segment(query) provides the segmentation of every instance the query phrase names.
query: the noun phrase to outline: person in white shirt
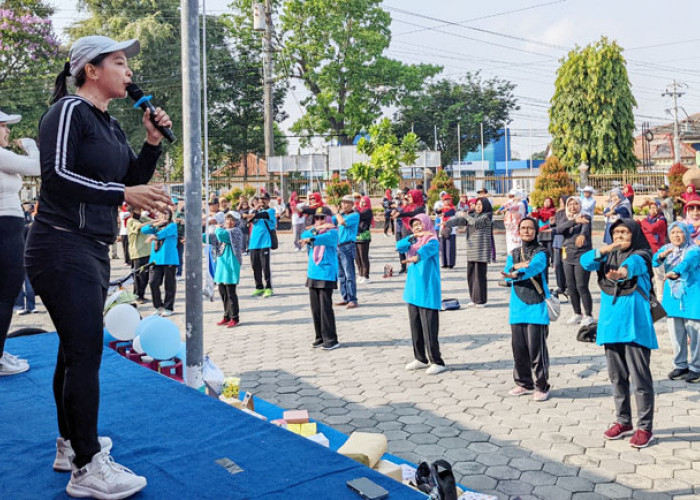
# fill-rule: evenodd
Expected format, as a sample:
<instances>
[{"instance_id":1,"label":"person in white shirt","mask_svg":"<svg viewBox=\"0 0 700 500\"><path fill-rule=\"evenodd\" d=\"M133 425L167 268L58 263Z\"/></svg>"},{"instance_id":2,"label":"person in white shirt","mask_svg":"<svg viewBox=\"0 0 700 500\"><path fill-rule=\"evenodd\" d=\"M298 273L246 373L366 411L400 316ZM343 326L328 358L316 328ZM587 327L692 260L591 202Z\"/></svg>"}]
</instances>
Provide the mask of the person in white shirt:
<instances>
[{"instance_id":1,"label":"person in white shirt","mask_svg":"<svg viewBox=\"0 0 700 500\"><path fill-rule=\"evenodd\" d=\"M129 252L128 232L127 225L128 220L131 216L131 208L124 203L121 208L118 215L119 219L119 235L118 239L122 244L124 256L124 262L126 266L131 266L131 258Z\"/></svg>"},{"instance_id":2,"label":"person in white shirt","mask_svg":"<svg viewBox=\"0 0 700 500\"><path fill-rule=\"evenodd\" d=\"M594 188L590 186L583 187L581 198L581 213L588 215L593 219L595 211L596 200L593 196L596 192Z\"/></svg>"},{"instance_id":3,"label":"person in white shirt","mask_svg":"<svg viewBox=\"0 0 700 500\"><path fill-rule=\"evenodd\" d=\"M16 142L29 156L18 155L7 149L10 144L9 137L10 133L8 125L17 123L21 120L21 115L10 115L0 111L0 237L2 241L0 248L0 377L18 374L29 370L28 362L4 351L4 346L12 317L14 303L19 293L25 278L24 261L24 245L25 219L19 194L23 183L22 176L40 176L39 150L32 139L21 139Z\"/></svg>"}]
</instances>

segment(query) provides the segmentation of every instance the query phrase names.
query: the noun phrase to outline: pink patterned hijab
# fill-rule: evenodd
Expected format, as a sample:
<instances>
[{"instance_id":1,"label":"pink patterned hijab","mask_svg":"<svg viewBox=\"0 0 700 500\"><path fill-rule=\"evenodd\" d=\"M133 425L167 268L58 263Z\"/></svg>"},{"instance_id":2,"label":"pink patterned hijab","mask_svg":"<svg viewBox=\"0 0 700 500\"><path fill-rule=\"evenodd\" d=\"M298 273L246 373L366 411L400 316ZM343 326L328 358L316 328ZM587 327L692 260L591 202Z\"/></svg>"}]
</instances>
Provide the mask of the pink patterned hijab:
<instances>
[{"instance_id":1,"label":"pink patterned hijab","mask_svg":"<svg viewBox=\"0 0 700 500\"><path fill-rule=\"evenodd\" d=\"M431 234L420 236L417 240L410 248L407 253L407 257L413 257L421 247L429 242L429 241L438 239L437 234L434 228L433 222L427 214L418 214L410 220L419 220L423 227L423 232L427 232Z\"/></svg>"}]
</instances>

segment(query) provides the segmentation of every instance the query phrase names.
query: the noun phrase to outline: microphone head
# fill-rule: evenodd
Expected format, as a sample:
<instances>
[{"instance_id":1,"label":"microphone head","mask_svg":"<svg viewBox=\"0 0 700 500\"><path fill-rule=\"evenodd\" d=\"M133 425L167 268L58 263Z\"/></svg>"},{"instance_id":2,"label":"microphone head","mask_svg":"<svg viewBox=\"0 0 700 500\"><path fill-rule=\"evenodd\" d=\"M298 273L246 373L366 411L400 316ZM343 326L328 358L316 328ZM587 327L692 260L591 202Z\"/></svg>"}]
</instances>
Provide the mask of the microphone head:
<instances>
[{"instance_id":1,"label":"microphone head","mask_svg":"<svg viewBox=\"0 0 700 500\"><path fill-rule=\"evenodd\" d=\"M129 96L132 100L137 101L143 97L144 96L144 92L134 83L129 83L131 84L127 85L126 90Z\"/></svg>"}]
</instances>

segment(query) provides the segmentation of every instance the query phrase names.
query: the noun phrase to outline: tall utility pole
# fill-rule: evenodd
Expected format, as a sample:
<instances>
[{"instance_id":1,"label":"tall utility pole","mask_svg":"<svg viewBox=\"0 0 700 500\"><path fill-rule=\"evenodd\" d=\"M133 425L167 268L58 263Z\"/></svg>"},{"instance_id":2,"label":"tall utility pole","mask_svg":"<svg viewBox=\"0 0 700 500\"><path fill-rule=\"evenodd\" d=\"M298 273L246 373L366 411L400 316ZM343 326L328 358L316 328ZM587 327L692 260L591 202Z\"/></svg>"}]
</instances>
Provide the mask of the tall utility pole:
<instances>
[{"instance_id":1,"label":"tall utility pole","mask_svg":"<svg viewBox=\"0 0 700 500\"><path fill-rule=\"evenodd\" d=\"M681 157L680 134L678 116L678 104L677 99L686 93L680 90L687 85L678 82L674 79L672 83L668 85L662 96L669 96L673 98L673 106L672 110L673 118L673 129L674 163L681 163Z\"/></svg>"},{"instance_id":2,"label":"tall utility pole","mask_svg":"<svg viewBox=\"0 0 700 500\"><path fill-rule=\"evenodd\" d=\"M198 390L203 386L202 370L203 358L203 317L201 220L202 202L201 95L199 12L198 0L181 0L181 54L183 113L183 153L186 213L185 228L186 309L185 313L186 335L186 353L187 363L185 373L187 385Z\"/></svg>"},{"instance_id":3,"label":"tall utility pole","mask_svg":"<svg viewBox=\"0 0 700 500\"><path fill-rule=\"evenodd\" d=\"M265 30L263 40L264 62L263 74L264 92L264 134L266 163L269 167L270 158L274 155L274 143L273 122L274 124L272 86L273 82L272 71L272 17L271 0L265 0ZM270 174L268 170L268 183L270 180ZM285 172L281 172L282 177ZM285 193L281 193L283 198Z\"/></svg>"}]
</instances>

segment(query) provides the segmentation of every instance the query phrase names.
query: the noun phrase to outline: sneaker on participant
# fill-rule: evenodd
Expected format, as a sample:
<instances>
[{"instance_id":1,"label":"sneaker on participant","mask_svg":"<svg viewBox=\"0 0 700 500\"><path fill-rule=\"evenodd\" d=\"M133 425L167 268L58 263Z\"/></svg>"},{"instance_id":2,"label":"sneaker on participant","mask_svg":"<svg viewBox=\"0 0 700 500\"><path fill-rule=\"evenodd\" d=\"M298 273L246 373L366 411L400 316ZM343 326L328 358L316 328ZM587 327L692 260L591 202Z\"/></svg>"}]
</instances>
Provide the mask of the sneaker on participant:
<instances>
[{"instance_id":1,"label":"sneaker on participant","mask_svg":"<svg viewBox=\"0 0 700 500\"><path fill-rule=\"evenodd\" d=\"M405 365L405 369L409 371L413 371L423 369L425 369L429 367L429 363L424 363L418 360L414 360Z\"/></svg>"},{"instance_id":2,"label":"sneaker on participant","mask_svg":"<svg viewBox=\"0 0 700 500\"><path fill-rule=\"evenodd\" d=\"M163 309L161 313L160 312L160 316L165 317L169 317L173 315L174 313L174 311L167 309Z\"/></svg>"},{"instance_id":3,"label":"sneaker on participant","mask_svg":"<svg viewBox=\"0 0 700 500\"><path fill-rule=\"evenodd\" d=\"M254 297L263 295L265 291L265 289L256 289L251 295Z\"/></svg>"},{"instance_id":4,"label":"sneaker on participant","mask_svg":"<svg viewBox=\"0 0 700 500\"><path fill-rule=\"evenodd\" d=\"M604 432L604 438L610 440L616 440L621 438L632 433L633 429L632 425L625 425L615 422L608 430Z\"/></svg>"},{"instance_id":5,"label":"sneaker on participant","mask_svg":"<svg viewBox=\"0 0 700 500\"><path fill-rule=\"evenodd\" d=\"M72 460L75 454L70 441L59 437L56 440L56 455L53 466L53 470L61 472L70 472L72 469ZM98 441L100 445L102 453L109 453L111 450L113 445L112 440L108 437L98 437Z\"/></svg>"},{"instance_id":6,"label":"sneaker on participant","mask_svg":"<svg viewBox=\"0 0 700 500\"><path fill-rule=\"evenodd\" d=\"M634 434L630 440L630 446L637 448L645 448L650 444L653 439L653 433L650 431L646 431L639 428Z\"/></svg>"},{"instance_id":7,"label":"sneaker on participant","mask_svg":"<svg viewBox=\"0 0 700 500\"><path fill-rule=\"evenodd\" d=\"M317 339L312 343L312 347L315 348L321 347L323 344L323 340L321 339Z\"/></svg>"},{"instance_id":8,"label":"sneaker on participant","mask_svg":"<svg viewBox=\"0 0 700 500\"><path fill-rule=\"evenodd\" d=\"M339 342L334 342L336 343L328 345L324 345L323 344L322 349L328 351L336 349L340 347L340 343Z\"/></svg>"},{"instance_id":9,"label":"sneaker on participant","mask_svg":"<svg viewBox=\"0 0 700 500\"><path fill-rule=\"evenodd\" d=\"M510 390L508 394L512 396L519 396L533 394L534 390L519 386L516 386L516 387Z\"/></svg>"},{"instance_id":10,"label":"sneaker on participant","mask_svg":"<svg viewBox=\"0 0 700 500\"><path fill-rule=\"evenodd\" d=\"M100 452L93 456L92 460L80 469L73 466L71 478L65 490L72 497L91 497L101 500L119 500L133 495L144 488L147 484L146 478L135 474L129 469L115 462L109 454Z\"/></svg>"},{"instance_id":11,"label":"sneaker on participant","mask_svg":"<svg viewBox=\"0 0 700 500\"><path fill-rule=\"evenodd\" d=\"M2 357L0 357L0 377L5 376L9 376L19 374L28 371L30 367L26 360L21 360L12 355L8 355L8 353L4 353Z\"/></svg>"},{"instance_id":12,"label":"sneaker on participant","mask_svg":"<svg viewBox=\"0 0 700 500\"><path fill-rule=\"evenodd\" d=\"M583 326L589 326L595 323L595 321L593 317L591 316L583 316L580 322L580 325Z\"/></svg>"},{"instance_id":13,"label":"sneaker on participant","mask_svg":"<svg viewBox=\"0 0 700 500\"><path fill-rule=\"evenodd\" d=\"M583 318L581 314L575 314L565 323L568 325L575 325L580 324Z\"/></svg>"},{"instance_id":14,"label":"sneaker on participant","mask_svg":"<svg viewBox=\"0 0 700 500\"><path fill-rule=\"evenodd\" d=\"M674 380L685 379L690 370L686 368L684 369L680 369L676 368L667 375L670 380Z\"/></svg>"},{"instance_id":15,"label":"sneaker on participant","mask_svg":"<svg viewBox=\"0 0 700 500\"><path fill-rule=\"evenodd\" d=\"M700 382L700 373L690 370L685 378L686 382L691 383L696 383Z\"/></svg>"},{"instance_id":16,"label":"sneaker on participant","mask_svg":"<svg viewBox=\"0 0 700 500\"><path fill-rule=\"evenodd\" d=\"M230 322L230 319L228 317L224 317L224 318L220 320L220 321L216 323L217 326L221 326L226 325Z\"/></svg>"},{"instance_id":17,"label":"sneaker on participant","mask_svg":"<svg viewBox=\"0 0 700 500\"><path fill-rule=\"evenodd\" d=\"M157 308L155 312L151 315L157 316L155 315L160 316L164 310L164 308L162 307L158 308Z\"/></svg>"},{"instance_id":18,"label":"sneaker on participant","mask_svg":"<svg viewBox=\"0 0 700 500\"><path fill-rule=\"evenodd\" d=\"M548 400L550 396L550 395L549 391L545 391L535 390L533 397L534 402L544 402Z\"/></svg>"},{"instance_id":19,"label":"sneaker on participant","mask_svg":"<svg viewBox=\"0 0 700 500\"><path fill-rule=\"evenodd\" d=\"M371 279L369 277L365 277L367 278L364 278L364 283L367 284L371 283Z\"/></svg>"},{"instance_id":20,"label":"sneaker on participant","mask_svg":"<svg viewBox=\"0 0 700 500\"><path fill-rule=\"evenodd\" d=\"M240 322L240 321L235 319L231 319L226 326L228 328L232 328L237 326Z\"/></svg>"},{"instance_id":21,"label":"sneaker on participant","mask_svg":"<svg viewBox=\"0 0 700 500\"><path fill-rule=\"evenodd\" d=\"M265 288L263 294L263 298L268 298L272 296L273 296L273 290L270 288Z\"/></svg>"},{"instance_id":22,"label":"sneaker on participant","mask_svg":"<svg viewBox=\"0 0 700 500\"><path fill-rule=\"evenodd\" d=\"M3 356L4 357L10 361L16 363L28 363L27 359L17 357L17 356L13 355L6 351L4 351Z\"/></svg>"},{"instance_id":23,"label":"sneaker on participant","mask_svg":"<svg viewBox=\"0 0 700 500\"><path fill-rule=\"evenodd\" d=\"M360 284L364 283L365 282L365 278L361 276L357 278L357 283Z\"/></svg>"},{"instance_id":24,"label":"sneaker on participant","mask_svg":"<svg viewBox=\"0 0 700 500\"><path fill-rule=\"evenodd\" d=\"M432 364L426 369L426 374L432 375L436 375L441 373L447 370L446 365Z\"/></svg>"}]
</instances>

